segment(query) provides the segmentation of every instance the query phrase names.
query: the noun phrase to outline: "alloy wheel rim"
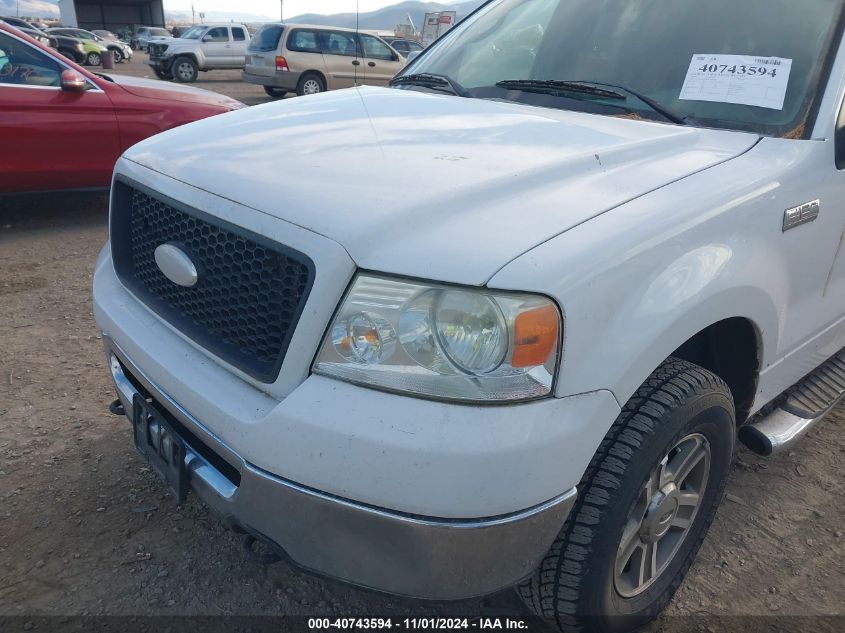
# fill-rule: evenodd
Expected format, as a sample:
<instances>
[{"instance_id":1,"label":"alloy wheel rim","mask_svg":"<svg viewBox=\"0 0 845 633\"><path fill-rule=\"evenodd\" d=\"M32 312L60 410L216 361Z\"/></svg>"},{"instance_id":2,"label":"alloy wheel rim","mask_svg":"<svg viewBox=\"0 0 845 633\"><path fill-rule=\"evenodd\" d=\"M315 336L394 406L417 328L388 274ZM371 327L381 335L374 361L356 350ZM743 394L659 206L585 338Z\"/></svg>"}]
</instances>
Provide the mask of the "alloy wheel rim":
<instances>
[{"instance_id":1,"label":"alloy wheel rim","mask_svg":"<svg viewBox=\"0 0 845 633\"><path fill-rule=\"evenodd\" d=\"M185 79L190 79L193 75L193 70L190 64L184 62L180 64L177 70L179 74L179 76Z\"/></svg>"},{"instance_id":2,"label":"alloy wheel rim","mask_svg":"<svg viewBox=\"0 0 845 633\"><path fill-rule=\"evenodd\" d=\"M305 82L303 92L306 94L316 94L322 91L321 90L319 83L315 80L312 79Z\"/></svg>"},{"instance_id":3,"label":"alloy wheel rim","mask_svg":"<svg viewBox=\"0 0 845 633\"><path fill-rule=\"evenodd\" d=\"M694 433L683 438L673 446L658 464L644 484L623 529L614 565L614 582L617 593L626 598L631 598L644 592L665 572L677 554L697 516L706 489L711 461L710 444L702 434Z\"/></svg>"},{"instance_id":4,"label":"alloy wheel rim","mask_svg":"<svg viewBox=\"0 0 845 633\"><path fill-rule=\"evenodd\" d=\"M90 65L95 66L99 65L101 60L99 55L95 53L91 53L88 57L88 61Z\"/></svg>"}]
</instances>

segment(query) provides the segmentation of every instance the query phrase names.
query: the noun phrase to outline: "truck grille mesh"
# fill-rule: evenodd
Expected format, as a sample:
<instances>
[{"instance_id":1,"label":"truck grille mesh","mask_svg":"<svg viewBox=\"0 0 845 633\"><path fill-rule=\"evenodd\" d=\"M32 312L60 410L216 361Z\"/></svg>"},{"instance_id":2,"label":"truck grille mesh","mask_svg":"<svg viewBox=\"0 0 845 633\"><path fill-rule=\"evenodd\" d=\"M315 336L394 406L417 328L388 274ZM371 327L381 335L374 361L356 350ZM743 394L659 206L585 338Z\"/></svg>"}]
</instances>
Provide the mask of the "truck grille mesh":
<instances>
[{"instance_id":1,"label":"truck grille mesh","mask_svg":"<svg viewBox=\"0 0 845 633\"><path fill-rule=\"evenodd\" d=\"M112 251L116 270L122 282L152 309L182 332L219 357L257 379L267 382L275 380L297 322L310 291L314 275L313 263L307 256L194 210L189 209L118 181L115 185L111 216ZM155 261L155 249L162 244L173 244L188 254L199 272L199 280L193 288L177 285L164 276Z\"/></svg>"}]
</instances>

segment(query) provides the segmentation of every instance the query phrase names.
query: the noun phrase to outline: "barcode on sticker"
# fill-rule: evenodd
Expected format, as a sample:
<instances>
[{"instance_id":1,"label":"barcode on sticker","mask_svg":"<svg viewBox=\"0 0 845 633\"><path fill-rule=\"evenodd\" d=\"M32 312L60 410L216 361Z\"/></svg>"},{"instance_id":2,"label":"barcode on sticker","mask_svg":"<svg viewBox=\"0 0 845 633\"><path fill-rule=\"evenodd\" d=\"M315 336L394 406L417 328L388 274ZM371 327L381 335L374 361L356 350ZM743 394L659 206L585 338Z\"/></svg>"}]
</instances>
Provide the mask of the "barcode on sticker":
<instances>
[{"instance_id":1,"label":"barcode on sticker","mask_svg":"<svg viewBox=\"0 0 845 633\"><path fill-rule=\"evenodd\" d=\"M754 61L759 64L766 65L781 66L781 60L777 59L772 59L758 58Z\"/></svg>"}]
</instances>

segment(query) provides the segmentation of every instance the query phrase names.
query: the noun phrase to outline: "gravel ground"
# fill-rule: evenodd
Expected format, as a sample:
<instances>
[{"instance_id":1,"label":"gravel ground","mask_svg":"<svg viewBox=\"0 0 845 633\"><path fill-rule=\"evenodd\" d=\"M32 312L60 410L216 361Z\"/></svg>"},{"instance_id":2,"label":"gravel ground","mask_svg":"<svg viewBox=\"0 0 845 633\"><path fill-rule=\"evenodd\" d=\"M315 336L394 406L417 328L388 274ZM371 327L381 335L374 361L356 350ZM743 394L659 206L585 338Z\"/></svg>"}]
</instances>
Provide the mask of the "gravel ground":
<instances>
[{"instance_id":1,"label":"gravel ground","mask_svg":"<svg viewBox=\"0 0 845 633\"><path fill-rule=\"evenodd\" d=\"M134 451L128 423L106 413L113 394L91 310L90 287L95 256L106 238L107 201L104 195L62 195L0 200L0 615L22 616L20 624L35 627L27 618L46 615L344 615L523 614L512 593L456 604L413 603L367 592L304 574L283 563L263 568L241 556L239 538L224 529L193 497L178 507ZM789 453L765 460L740 447L726 498L695 566L656 629L686 631L694 620L707 630L706 621L675 616L777 616L764 621L784 624L786 616L845 616L845 505L842 463L845 456L845 409L841 408ZM214 89L252 104L268 101L261 88L240 83L236 71L204 74L196 86ZM117 71L147 76L142 54L130 65L120 65ZM810 620L813 630L835 630L839 621Z\"/></svg>"},{"instance_id":2,"label":"gravel ground","mask_svg":"<svg viewBox=\"0 0 845 633\"><path fill-rule=\"evenodd\" d=\"M239 100L248 105L254 105L274 101L268 97L261 86L241 82L241 70L215 70L217 71L200 72L197 81L189 85L218 92ZM144 77L158 81L151 68L146 64L147 54L138 50L130 63L117 64L114 71L100 71L108 73L124 74L139 77ZM295 98L295 96L285 98Z\"/></svg>"}]
</instances>

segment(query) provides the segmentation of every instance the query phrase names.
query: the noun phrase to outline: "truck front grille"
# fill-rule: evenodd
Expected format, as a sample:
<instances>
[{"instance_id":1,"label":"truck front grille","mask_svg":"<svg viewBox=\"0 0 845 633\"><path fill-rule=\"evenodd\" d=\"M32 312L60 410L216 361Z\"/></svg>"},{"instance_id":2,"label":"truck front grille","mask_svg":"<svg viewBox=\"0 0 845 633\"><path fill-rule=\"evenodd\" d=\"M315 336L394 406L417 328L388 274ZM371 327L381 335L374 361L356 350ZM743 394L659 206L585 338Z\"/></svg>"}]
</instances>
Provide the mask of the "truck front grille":
<instances>
[{"instance_id":1,"label":"truck front grille","mask_svg":"<svg viewBox=\"0 0 845 633\"><path fill-rule=\"evenodd\" d=\"M262 382L274 382L314 280L314 263L303 254L135 185L117 180L113 192L110 225L112 253L117 273L123 284L155 312L187 336L223 360ZM197 284L191 287L180 286L166 278L155 262L155 249L162 244L173 244L188 254L199 272Z\"/></svg>"},{"instance_id":2,"label":"truck front grille","mask_svg":"<svg viewBox=\"0 0 845 633\"><path fill-rule=\"evenodd\" d=\"M148 53L150 59L157 59L163 56L164 51L166 50L166 46L162 45L158 45L150 43L148 46Z\"/></svg>"}]
</instances>

